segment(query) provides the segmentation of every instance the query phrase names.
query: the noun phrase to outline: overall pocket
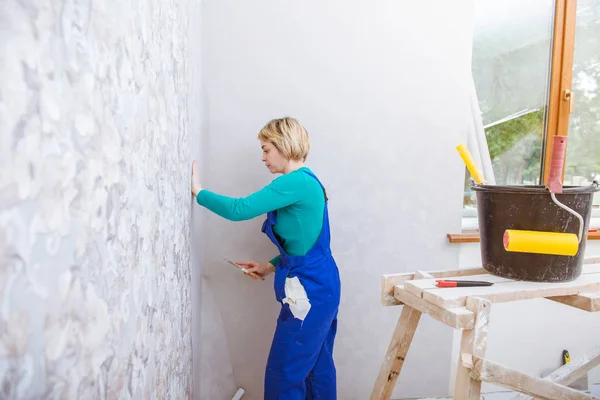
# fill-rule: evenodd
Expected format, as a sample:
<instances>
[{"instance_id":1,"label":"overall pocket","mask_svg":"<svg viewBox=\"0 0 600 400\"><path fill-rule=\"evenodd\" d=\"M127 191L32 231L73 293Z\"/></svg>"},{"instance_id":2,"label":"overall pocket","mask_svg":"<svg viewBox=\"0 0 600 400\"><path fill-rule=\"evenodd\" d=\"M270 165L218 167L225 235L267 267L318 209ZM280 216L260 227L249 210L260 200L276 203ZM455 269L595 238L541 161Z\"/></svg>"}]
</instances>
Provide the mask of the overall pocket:
<instances>
[{"instance_id":1,"label":"overall pocket","mask_svg":"<svg viewBox=\"0 0 600 400\"><path fill-rule=\"evenodd\" d=\"M285 297L285 282L290 270L290 266L281 266L281 262L275 271L274 284L274 289L276 300L281 303Z\"/></svg>"}]
</instances>

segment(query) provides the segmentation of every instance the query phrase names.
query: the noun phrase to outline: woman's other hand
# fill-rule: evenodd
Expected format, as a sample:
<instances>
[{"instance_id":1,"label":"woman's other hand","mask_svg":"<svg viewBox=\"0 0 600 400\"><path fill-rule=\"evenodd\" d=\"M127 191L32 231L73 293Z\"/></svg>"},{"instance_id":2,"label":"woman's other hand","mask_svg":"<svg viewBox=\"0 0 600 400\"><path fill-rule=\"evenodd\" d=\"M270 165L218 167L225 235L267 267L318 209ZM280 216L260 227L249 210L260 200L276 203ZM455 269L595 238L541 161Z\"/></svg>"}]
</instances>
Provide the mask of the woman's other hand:
<instances>
[{"instance_id":1,"label":"woman's other hand","mask_svg":"<svg viewBox=\"0 0 600 400\"><path fill-rule=\"evenodd\" d=\"M266 276L275 271L275 267L269 262L265 263L260 263L252 261L246 262L236 262L237 265L245 267L247 271L258 275L264 278ZM245 272L243 273L255 280L258 279L254 277Z\"/></svg>"},{"instance_id":2,"label":"woman's other hand","mask_svg":"<svg viewBox=\"0 0 600 400\"><path fill-rule=\"evenodd\" d=\"M202 189L199 176L197 169L197 162L195 159L192 164L192 176L191 191L195 198Z\"/></svg>"}]
</instances>

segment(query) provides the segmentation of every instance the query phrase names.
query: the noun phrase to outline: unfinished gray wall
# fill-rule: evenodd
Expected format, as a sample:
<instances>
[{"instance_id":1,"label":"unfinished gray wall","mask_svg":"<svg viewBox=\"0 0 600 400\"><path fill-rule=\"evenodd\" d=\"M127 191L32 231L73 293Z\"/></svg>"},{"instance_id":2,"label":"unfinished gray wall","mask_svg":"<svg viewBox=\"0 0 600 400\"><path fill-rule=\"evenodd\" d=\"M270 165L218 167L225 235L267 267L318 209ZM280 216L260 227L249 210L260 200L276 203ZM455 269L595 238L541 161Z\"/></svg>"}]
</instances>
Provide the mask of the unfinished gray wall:
<instances>
[{"instance_id":1,"label":"unfinished gray wall","mask_svg":"<svg viewBox=\"0 0 600 400\"><path fill-rule=\"evenodd\" d=\"M192 392L192 365L190 255L190 211L188 111L200 108L190 100L189 53L194 51L194 38L188 37L188 23L194 19L190 1L160 0L61 1L55 0L30 1L2 0L0 12L0 399L119 399L188 398Z\"/></svg>"},{"instance_id":2,"label":"unfinished gray wall","mask_svg":"<svg viewBox=\"0 0 600 400\"><path fill-rule=\"evenodd\" d=\"M341 271L342 291L338 337L334 355L337 363L339 398L351 400L368 398L401 309L380 307L380 277L386 273L431 269L458 268L458 247L447 245L446 233L460 231L464 167L454 147L465 140L471 119L469 103L472 37L472 1L450 2L439 0L415 1L378 0L369 2L327 1L286 2L271 0L244 2L229 0L206 0L203 7L203 65L207 113L206 158L203 162L204 187L227 195L242 196L260 188L274 178L262 164L260 145L255 135L268 119L289 115L296 117L307 127L313 146L307 161L327 187L332 227L332 249ZM224 336L213 336L213 345L228 349L237 385L247 390L247 400L261 400L265 365L278 311L270 278L265 282L249 280L221 259L267 261L277 252L260 230L263 218L241 223L231 223L206 212L204 244L205 282L211 290L224 325ZM447 394L453 330L423 316L393 398Z\"/></svg>"}]
</instances>

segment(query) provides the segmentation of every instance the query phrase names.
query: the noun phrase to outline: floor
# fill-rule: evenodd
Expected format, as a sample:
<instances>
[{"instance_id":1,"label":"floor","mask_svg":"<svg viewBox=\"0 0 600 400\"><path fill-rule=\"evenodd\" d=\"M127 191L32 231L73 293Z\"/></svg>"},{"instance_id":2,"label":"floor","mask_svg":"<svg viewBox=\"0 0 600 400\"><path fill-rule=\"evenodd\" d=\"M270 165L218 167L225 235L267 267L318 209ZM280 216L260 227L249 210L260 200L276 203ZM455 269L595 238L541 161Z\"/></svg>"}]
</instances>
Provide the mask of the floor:
<instances>
[{"instance_id":1,"label":"floor","mask_svg":"<svg viewBox=\"0 0 600 400\"><path fill-rule=\"evenodd\" d=\"M482 394L481 400L512 400L518 393L510 391L504 392L498 392L488 393ZM600 383L591 386L589 393L596 396L600 397ZM440 398L440 397L433 398L429 398L407 399L401 399L404 400L452 400L451 397Z\"/></svg>"}]
</instances>

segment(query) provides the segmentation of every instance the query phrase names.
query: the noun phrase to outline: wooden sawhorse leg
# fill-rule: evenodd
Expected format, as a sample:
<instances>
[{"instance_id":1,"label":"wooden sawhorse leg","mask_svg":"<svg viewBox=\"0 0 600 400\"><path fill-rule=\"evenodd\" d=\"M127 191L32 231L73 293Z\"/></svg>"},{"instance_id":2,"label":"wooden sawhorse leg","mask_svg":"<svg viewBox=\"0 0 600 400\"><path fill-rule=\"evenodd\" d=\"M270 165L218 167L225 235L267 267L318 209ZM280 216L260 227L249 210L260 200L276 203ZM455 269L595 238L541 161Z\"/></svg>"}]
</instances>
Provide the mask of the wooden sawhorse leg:
<instances>
[{"instance_id":1,"label":"wooden sawhorse leg","mask_svg":"<svg viewBox=\"0 0 600 400\"><path fill-rule=\"evenodd\" d=\"M470 370L463 365L461 358L463 354L471 354L478 357L484 358L486 349L489 318L492 303L488 300L475 297L467 298L466 308L474 313L474 329L463 330L460 351L458 357L458 365L454 390L454 399L463 400L480 400L481 385L481 381L471 377Z\"/></svg>"},{"instance_id":2,"label":"wooden sawhorse leg","mask_svg":"<svg viewBox=\"0 0 600 400\"><path fill-rule=\"evenodd\" d=\"M407 353L413 338L421 316L421 312L407 305L404 305L383 363L369 400L389 400L404 362Z\"/></svg>"}]
</instances>

